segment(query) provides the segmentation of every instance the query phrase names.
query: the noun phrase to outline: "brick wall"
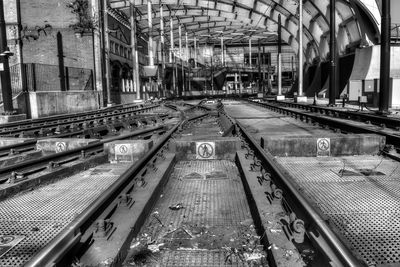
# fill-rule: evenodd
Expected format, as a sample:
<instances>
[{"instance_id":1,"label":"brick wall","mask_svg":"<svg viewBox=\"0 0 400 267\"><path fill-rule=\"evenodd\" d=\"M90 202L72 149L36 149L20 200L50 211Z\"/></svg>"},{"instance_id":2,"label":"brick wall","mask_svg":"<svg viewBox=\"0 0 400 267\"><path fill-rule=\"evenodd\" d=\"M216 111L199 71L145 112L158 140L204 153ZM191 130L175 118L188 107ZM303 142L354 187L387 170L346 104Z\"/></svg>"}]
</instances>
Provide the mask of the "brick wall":
<instances>
[{"instance_id":1,"label":"brick wall","mask_svg":"<svg viewBox=\"0 0 400 267\"><path fill-rule=\"evenodd\" d=\"M94 70L93 51L93 43L91 34L85 34L80 37L76 37L74 30L69 26L77 22L76 15L71 13L71 9L66 6L72 0L21 0L21 22L23 30L21 34L23 45L23 59L24 63L35 63L58 66L57 32L60 32L62 36L63 49L64 55L64 66L70 67L90 69ZM48 67L44 66L35 74L40 75L45 75L48 77L43 77L42 81L37 84L38 90L60 90L58 67ZM78 88L77 84L85 84L80 77L76 77L76 82L73 78L70 83L74 88Z\"/></svg>"},{"instance_id":2,"label":"brick wall","mask_svg":"<svg viewBox=\"0 0 400 267\"><path fill-rule=\"evenodd\" d=\"M65 6L73 0L21 0L21 8L22 26L27 25L28 27L43 26L46 24L50 24L54 28L68 28L72 24L76 22L76 18L74 14L71 13L69 8Z\"/></svg>"}]
</instances>

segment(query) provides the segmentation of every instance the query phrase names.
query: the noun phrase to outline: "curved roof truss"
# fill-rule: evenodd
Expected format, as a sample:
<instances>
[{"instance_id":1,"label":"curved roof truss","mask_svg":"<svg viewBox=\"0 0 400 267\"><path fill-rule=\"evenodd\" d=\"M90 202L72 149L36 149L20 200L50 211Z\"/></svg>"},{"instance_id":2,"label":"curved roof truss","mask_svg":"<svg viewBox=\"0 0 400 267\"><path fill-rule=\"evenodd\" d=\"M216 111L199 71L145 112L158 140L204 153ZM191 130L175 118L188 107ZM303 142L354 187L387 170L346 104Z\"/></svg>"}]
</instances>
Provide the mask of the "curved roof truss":
<instances>
[{"instance_id":1,"label":"curved roof truss","mask_svg":"<svg viewBox=\"0 0 400 267\"><path fill-rule=\"evenodd\" d=\"M282 40L288 43L294 50L298 51L298 0L160 0L150 0L152 4L152 19L153 25L152 36L157 40L160 36L160 20L164 19L164 34L168 42L170 30L169 20L173 19L173 27L174 41L178 43L178 23L182 26L183 33L188 32L189 41L196 37L199 43L218 43L222 36L228 43L245 43L250 38L256 41L260 39L260 43L275 42L277 37L277 26L278 16L281 15L282 25ZM329 50L329 0L303 0L303 52L310 61L317 57L326 58ZM345 54L347 46L358 44L362 35L349 0L336 0L336 30L339 54ZM121 11L129 16L130 5L134 6L137 12L137 22L143 33L149 33L147 7L147 0L109 0L110 7ZM163 10L163 17L160 19L160 5Z\"/></svg>"}]
</instances>

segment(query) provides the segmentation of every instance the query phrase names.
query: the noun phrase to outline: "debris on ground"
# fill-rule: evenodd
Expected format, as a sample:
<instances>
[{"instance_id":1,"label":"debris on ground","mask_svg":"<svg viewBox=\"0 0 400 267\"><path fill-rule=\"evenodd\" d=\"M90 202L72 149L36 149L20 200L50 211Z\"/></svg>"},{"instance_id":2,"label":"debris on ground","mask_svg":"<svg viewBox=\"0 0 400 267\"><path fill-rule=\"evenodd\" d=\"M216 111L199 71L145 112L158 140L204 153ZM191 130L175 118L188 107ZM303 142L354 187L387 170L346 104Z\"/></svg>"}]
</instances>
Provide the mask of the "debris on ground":
<instances>
[{"instance_id":1,"label":"debris on ground","mask_svg":"<svg viewBox=\"0 0 400 267\"><path fill-rule=\"evenodd\" d=\"M178 203L178 204L173 205L168 208L172 210L177 210L184 209L184 207L182 203Z\"/></svg>"}]
</instances>

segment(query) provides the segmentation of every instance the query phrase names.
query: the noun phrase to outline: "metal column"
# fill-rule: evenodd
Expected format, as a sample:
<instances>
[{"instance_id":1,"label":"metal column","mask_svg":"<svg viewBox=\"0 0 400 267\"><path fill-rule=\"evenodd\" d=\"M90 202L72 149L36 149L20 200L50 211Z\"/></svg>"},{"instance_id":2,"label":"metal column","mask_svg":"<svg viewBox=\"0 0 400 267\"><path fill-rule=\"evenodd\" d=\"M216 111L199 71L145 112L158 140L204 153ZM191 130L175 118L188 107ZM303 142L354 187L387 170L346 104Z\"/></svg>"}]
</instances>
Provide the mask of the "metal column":
<instances>
[{"instance_id":1,"label":"metal column","mask_svg":"<svg viewBox=\"0 0 400 267\"><path fill-rule=\"evenodd\" d=\"M303 0L300 0L299 3L299 46L298 50L299 64L299 77L298 92L298 96L303 96Z\"/></svg>"},{"instance_id":2,"label":"metal column","mask_svg":"<svg viewBox=\"0 0 400 267\"><path fill-rule=\"evenodd\" d=\"M60 86L60 90L63 91L67 91L66 86L65 73L64 60L63 45L62 36L61 32L58 32L56 36L57 40L58 60L59 74Z\"/></svg>"},{"instance_id":3,"label":"metal column","mask_svg":"<svg viewBox=\"0 0 400 267\"><path fill-rule=\"evenodd\" d=\"M260 39L258 39L258 92L263 92L262 89L262 81L261 64L261 48Z\"/></svg>"},{"instance_id":4,"label":"metal column","mask_svg":"<svg viewBox=\"0 0 400 267\"><path fill-rule=\"evenodd\" d=\"M382 0L382 10L381 33L381 61L380 76L380 80L379 111L381 113L388 113L389 109L390 71L390 34L391 36L390 29L391 20L390 11L390 0Z\"/></svg>"},{"instance_id":5,"label":"metal column","mask_svg":"<svg viewBox=\"0 0 400 267\"><path fill-rule=\"evenodd\" d=\"M174 49L174 45L173 28L173 21L171 16L170 19L170 63L172 63L172 85L171 92L172 94L175 93L176 81L174 64L175 60Z\"/></svg>"},{"instance_id":6,"label":"metal column","mask_svg":"<svg viewBox=\"0 0 400 267\"><path fill-rule=\"evenodd\" d=\"M161 58L162 64L161 73L162 91L161 95L164 97L166 96L166 91L164 79L165 77L165 47L164 28L163 10L163 6L164 5L160 4L160 29L161 51Z\"/></svg>"},{"instance_id":7,"label":"metal column","mask_svg":"<svg viewBox=\"0 0 400 267\"><path fill-rule=\"evenodd\" d=\"M132 69L133 75L133 89L136 94L136 99L140 99L140 91L139 74L139 70L138 53L137 48L136 27L136 11L133 5L130 5L130 16L131 36L131 41L132 57L133 71Z\"/></svg>"},{"instance_id":8,"label":"metal column","mask_svg":"<svg viewBox=\"0 0 400 267\"><path fill-rule=\"evenodd\" d=\"M197 46L196 42L197 40L195 36L194 39L194 58L195 66L193 67L197 68Z\"/></svg>"},{"instance_id":9,"label":"metal column","mask_svg":"<svg viewBox=\"0 0 400 267\"><path fill-rule=\"evenodd\" d=\"M1 82L3 101L4 108L4 112L7 116L13 114L12 92L9 66L8 57L10 55L3 53L8 50L7 43L6 24L5 26L4 11L3 0L0 0L0 53L2 54L0 57L0 63L3 67L0 71Z\"/></svg>"},{"instance_id":10,"label":"metal column","mask_svg":"<svg viewBox=\"0 0 400 267\"><path fill-rule=\"evenodd\" d=\"M330 64L329 97L329 106L334 106L336 101L335 102L336 96L336 31L336 24L335 13L336 7L335 0L330 0Z\"/></svg>"},{"instance_id":11,"label":"metal column","mask_svg":"<svg viewBox=\"0 0 400 267\"><path fill-rule=\"evenodd\" d=\"M282 66L281 47L282 46L281 39L281 14L279 14L278 17L278 54L277 58L278 64L277 62L278 68L278 94L279 96L282 95Z\"/></svg>"},{"instance_id":12,"label":"metal column","mask_svg":"<svg viewBox=\"0 0 400 267\"><path fill-rule=\"evenodd\" d=\"M225 62L224 49L224 39L222 35L221 37L221 60L222 66L225 66Z\"/></svg>"},{"instance_id":13,"label":"metal column","mask_svg":"<svg viewBox=\"0 0 400 267\"><path fill-rule=\"evenodd\" d=\"M251 36L249 39L249 64L250 68L252 65L252 61L251 63L252 59L251 61L252 57L252 49Z\"/></svg>"},{"instance_id":14,"label":"metal column","mask_svg":"<svg viewBox=\"0 0 400 267\"><path fill-rule=\"evenodd\" d=\"M107 10L108 6L108 0L103 0L103 23L104 47L105 67L105 75L107 95L107 104L108 106L112 104L111 97L111 91L110 72L110 63L109 52L110 44L109 40L108 21L108 14Z\"/></svg>"},{"instance_id":15,"label":"metal column","mask_svg":"<svg viewBox=\"0 0 400 267\"><path fill-rule=\"evenodd\" d=\"M147 1L148 20L148 28L149 26L148 35L148 39L149 37L148 44L148 48L149 64L150 66L154 66L154 62L153 47L153 40L152 33L153 29L152 20L152 4L150 0Z\"/></svg>"},{"instance_id":16,"label":"metal column","mask_svg":"<svg viewBox=\"0 0 400 267\"><path fill-rule=\"evenodd\" d=\"M180 56L181 70L182 80L180 84L182 85L182 90L181 95L185 90L184 73L183 57L182 42L182 27L180 23L178 28L179 38L179 52ZM178 92L179 94L179 89Z\"/></svg>"}]
</instances>

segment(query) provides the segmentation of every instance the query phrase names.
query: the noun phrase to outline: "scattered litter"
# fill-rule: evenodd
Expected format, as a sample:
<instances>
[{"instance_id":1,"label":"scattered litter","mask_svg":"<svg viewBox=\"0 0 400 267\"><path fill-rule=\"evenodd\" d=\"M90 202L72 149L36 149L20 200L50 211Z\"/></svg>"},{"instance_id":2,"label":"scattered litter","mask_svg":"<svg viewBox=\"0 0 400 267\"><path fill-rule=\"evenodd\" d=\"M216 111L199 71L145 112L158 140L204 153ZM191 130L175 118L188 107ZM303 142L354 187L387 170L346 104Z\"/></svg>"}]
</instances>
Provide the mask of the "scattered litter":
<instances>
[{"instance_id":1,"label":"scattered litter","mask_svg":"<svg viewBox=\"0 0 400 267\"><path fill-rule=\"evenodd\" d=\"M104 266L110 266L113 262L113 258L108 258L104 260L100 263L100 264Z\"/></svg>"},{"instance_id":2,"label":"scattered litter","mask_svg":"<svg viewBox=\"0 0 400 267\"><path fill-rule=\"evenodd\" d=\"M259 252L254 252L252 253L245 253L243 254L246 261L249 262L260 261L261 263L262 258L266 257L261 253Z\"/></svg>"},{"instance_id":3,"label":"scattered litter","mask_svg":"<svg viewBox=\"0 0 400 267\"><path fill-rule=\"evenodd\" d=\"M164 246L164 243L162 243L158 244L148 245L148 249L152 252L155 253L160 251L160 247Z\"/></svg>"},{"instance_id":4,"label":"scattered litter","mask_svg":"<svg viewBox=\"0 0 400 267\"><path fill-rule=\"evenodd\" d=\"M141 245L140 241L138 241L136 242L132 244L131 243L130 249L133 249Z\"/></svg>"},{"instance_id":5,"label":"scattered litter","mask_svg":"<svg viewBox=\"0 0 400 267\"><path fill-rule=\"evenodd\" d=\"M291 258L294 254L294 251L292 250L286 250L284 254L284 257L287 259Z\"/></svg>"},{"instance_id":6,"label":"scattered litter","mask_svg":"<svg viewBox=\"0 0 400 267\"><path fill-rule=\"evenodd\" d=\"M169 207L169 209L173 210L177 210L184 209L184 207L182 203L177 203L179 204L176 204L172 206Z\"/></svg>"},{"instance_id":7,"label":"scattered litter","mask_svg":"<svg viewBox=\"0 0 400 267\"><path fill-rule=\"evenodd\" d=\"M274 228L270 229L270 232L273 233L281 233L282 231L282 229L275 229Z\"/></svg>"},{"instance_id":8,"label":"scattered litter","mask_svg":"<svg viewBox=\"0 0 400 267\"><path fill-rule=\"evenodd\" d=\"M268 250L274 249L277 250L280 248L274 244L271 244L268 248Z\"/></svg>"}]
</instances>

